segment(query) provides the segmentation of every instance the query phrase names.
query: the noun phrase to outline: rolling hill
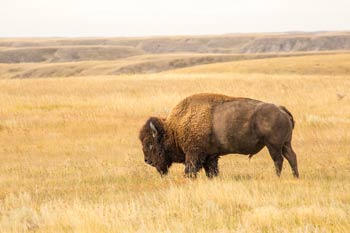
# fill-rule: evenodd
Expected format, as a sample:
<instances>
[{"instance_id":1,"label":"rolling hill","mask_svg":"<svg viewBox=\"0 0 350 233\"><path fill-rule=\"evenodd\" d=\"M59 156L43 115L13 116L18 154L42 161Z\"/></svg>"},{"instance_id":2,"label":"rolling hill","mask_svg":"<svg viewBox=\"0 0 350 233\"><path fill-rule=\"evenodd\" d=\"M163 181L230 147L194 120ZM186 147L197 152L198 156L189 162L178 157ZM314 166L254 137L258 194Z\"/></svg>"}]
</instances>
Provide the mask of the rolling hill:
<instances>
[{"instance_id":1,"label":"rolling hill","mask_svg":"<svg viewBox=\"0 0 350 233\"><path fill-rule=\"evenodd\" d=\"M174 36L134 38L74 38L70 39L64 38L26 38L28 39L4 38L0 39L0 63L33 62L57 62L68 61L95 60L108 60L121 58L144 54L194 53L236 54L239 53L285 53L298 52L350 50L350 32L319 32L315 33L297 32L292 33L249 34L240 34L209 36Z\"/></svg>"},{"instance_id":2,"label":"rolling hill","mask_svg":"<svg viewBox=\"0 0 350 233\"><path fill-rule=\"evenodd\" d=\"M213 63L234 62L245 60L269 59L274 57L305 57L306 60L299 58L300 64L304 65L306 73L321 72L327 72L333 62L331 56L336 53L341 54L339 59L350 51L350 32L316 32L312 33L298 32L289 33L249 34L233 34L210 36L173 36L151 37L115 38L0 38L0 78L35 78L81 76L155 73ZM236 63L223 69L215 68L217 66L208 66L204 72L211 72L216 69L222 72L229 67L237 72L259 71L262 66L258 65L259 61ZM294 65L287 65L290 60L286 58L279 61L285 63L275 69L268 62L264 63L269 68L270 72L282 72L293 73ZM347 63L348 59L336 63L339 71L344 73L348 72ZM309 59L319 59L320 64L307 67L308 63L306 56L313 56ZM316 54L326 57L315 57Z\"/></svg>"},{"instance_id":3,"label":"rolling hill","mask_svg":"<svg viewBox=\"0 0 350 233\"><path fill-rule=\"evenodd\" d=\"M175 71L170 71L173 73L194 74L203 73L201 74L236 73L249 73L272 74L288 74L311 75L350 75L350 53L339 53L337 54L315 54L306 56L278 57L262 59L256 59L233 62L228 62L217 64L202 65L194 67L179 69Z\"/></svg>"}]
</instances>

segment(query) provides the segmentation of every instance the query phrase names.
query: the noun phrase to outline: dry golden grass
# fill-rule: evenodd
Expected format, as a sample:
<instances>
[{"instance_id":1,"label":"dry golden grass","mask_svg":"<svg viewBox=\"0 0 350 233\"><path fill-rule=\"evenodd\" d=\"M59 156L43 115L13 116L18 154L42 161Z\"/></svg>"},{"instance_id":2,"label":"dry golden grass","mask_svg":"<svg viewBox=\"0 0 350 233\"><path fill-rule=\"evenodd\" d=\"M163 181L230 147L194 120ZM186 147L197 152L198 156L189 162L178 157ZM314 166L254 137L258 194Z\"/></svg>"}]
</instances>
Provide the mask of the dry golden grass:
<instances>
[{"instance_id":1,"label":"dry golden grass","mask_svg":"<svg viewBox=\"0 0 350 233\"><path fill-rule=\"evenodd\" d=\"M23 232L32 230L38 232L348 232L350 228L350 134L350 73L338 74L335 67L334 75L258 74L256 69L252 74L229 73L231 62L212 72L212 66L191 69L181 73L166 73L154 75L111 76L16 80L0 80L0 232ZM208 180L202 172L197 180L190 180L183 177L183 165L176 165L171 168L169 176L161 179L154 169L144 164L140 144L137 138L139 128L150 115L166 115L177 102L186 96L197 92L212 92L238 96L246 96L285 105L294 115L296 122L293 145L298 156L301 178L297 180L292 178L289 166L286 162L280 179L275 176L272 161L265 149L249 161L246 156L232 155L222 157L219 163L221 174L219 178ZM276 67L285 60L265 60ZM334 57L341 65L344 58ZM299 62L292 59L287 64ZM254 65L264 65L263 60Z\"/></svg>"}]
</instances>

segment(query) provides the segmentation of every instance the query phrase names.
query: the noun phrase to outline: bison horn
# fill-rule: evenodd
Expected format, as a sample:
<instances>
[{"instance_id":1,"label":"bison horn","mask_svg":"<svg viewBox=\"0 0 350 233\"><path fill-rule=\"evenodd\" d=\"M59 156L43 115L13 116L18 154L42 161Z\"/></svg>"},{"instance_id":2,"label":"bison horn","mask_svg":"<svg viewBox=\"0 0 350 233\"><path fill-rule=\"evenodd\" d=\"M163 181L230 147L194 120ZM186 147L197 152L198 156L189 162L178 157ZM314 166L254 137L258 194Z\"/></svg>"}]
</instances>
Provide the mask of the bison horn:
<instances>
[{"instance_id":1,"label":"bison horn","mask_svg":"<svg viewBox=\"0 0 350 233\"><path fill-rule=\"evenodd\" d=\"M157 136L157 132L158 133L156 128L152 122L150 122L150 127L152 131L152 136L155 137Z\"/></svg>"}]
</instances>

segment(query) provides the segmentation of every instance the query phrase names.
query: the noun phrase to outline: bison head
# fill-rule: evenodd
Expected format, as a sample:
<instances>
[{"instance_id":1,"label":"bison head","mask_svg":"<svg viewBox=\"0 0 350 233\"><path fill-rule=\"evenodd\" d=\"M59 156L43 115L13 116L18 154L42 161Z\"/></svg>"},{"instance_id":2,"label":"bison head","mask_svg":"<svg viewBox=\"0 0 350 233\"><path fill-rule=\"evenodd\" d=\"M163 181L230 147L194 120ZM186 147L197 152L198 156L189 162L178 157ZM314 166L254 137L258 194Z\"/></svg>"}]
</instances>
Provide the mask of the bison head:
<instances>
[{"instance_id":1,"label":"bison head","mask_svg":"<svg viewBox=\"0 0 350 233\"><path fill-rule=\"evenodd\" d=\"M162 175L166 175L171 164L171 160L169 155L166 151L165 144L166 137L166 133L164 127L164 120L152 117L147 120L145 124L140 131L139 138L142 144L145 162L150 165L156 168L158 172Z\"/></svg>"}]
</instances>

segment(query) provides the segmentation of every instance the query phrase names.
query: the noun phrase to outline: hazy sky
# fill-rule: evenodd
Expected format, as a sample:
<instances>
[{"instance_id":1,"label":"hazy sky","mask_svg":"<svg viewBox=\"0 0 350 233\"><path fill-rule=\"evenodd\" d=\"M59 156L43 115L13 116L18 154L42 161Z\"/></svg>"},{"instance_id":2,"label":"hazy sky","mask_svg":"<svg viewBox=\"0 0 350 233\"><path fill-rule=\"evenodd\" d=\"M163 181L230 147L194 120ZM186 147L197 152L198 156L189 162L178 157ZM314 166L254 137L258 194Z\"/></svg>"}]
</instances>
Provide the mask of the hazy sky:
<instances>
[{"instance_id":1,"label":"hazy sky","mask_svg":"<svg viewBox=\"0 0 350 233\"><path fill-rule=\"evenodd\" d=\"M170 1L164 0L32 0L0 0L0 37L16 37L67 36L73 37L88 36L131 36L154 35L203 34L217 34L243 32L315 31L324 30L350 30L350 0L176 0Z\"/></svg>"}]
</instances>

